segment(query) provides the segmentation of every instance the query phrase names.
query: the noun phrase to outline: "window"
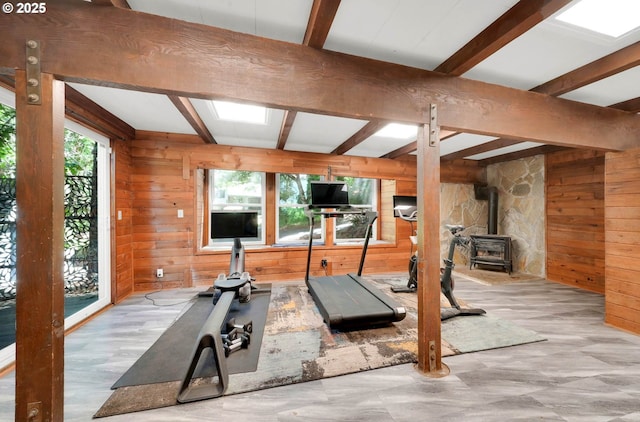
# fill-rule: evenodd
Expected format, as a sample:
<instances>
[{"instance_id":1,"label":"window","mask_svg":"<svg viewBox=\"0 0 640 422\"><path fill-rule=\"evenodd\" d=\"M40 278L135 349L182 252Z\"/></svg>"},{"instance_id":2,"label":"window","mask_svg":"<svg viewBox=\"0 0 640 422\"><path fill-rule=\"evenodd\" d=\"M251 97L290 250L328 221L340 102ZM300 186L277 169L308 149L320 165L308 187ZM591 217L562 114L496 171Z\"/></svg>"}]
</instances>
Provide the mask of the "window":
<instances>
[{"instance_id":1,"label":"window","mask_svg":"<svg viewBox=\"0 0 640 422\"><path fill-rule=\"evenodd\" d=\"M248 171L222 170L210 170L210 201L209 205L210 213L210 245L229 244L235 238L240 238L245 243L252 243L257 244L264 243L264 209L265 173Z\"/></svg>"},{"instance_id":2,"label":"window","mask_svg":"<svg viewBox=\"0 0 640 422\"><path fill-rule=\"evenodd\" d=\"M341 176L336 178L339 181L346 182L349 195L349 203L355 207L377 211L377 180L364 178L346 177ZM363 240L365 237L367 226L365 217L361 215L346 215L343 217L336 218L335 232L334 236L336 243L357 240ZM376 224L373 225L372 239L376 239L377 235Z\"/></svg>"},{"instance_id":3,"label":"window","mask_svg":"<svg viewBox=\"0 0 640 422\"><path fill-rule=\"evenodd\" d=\"M310 182L320 180L321 176L315 175L282 173L277 176L278 195L277 204L278 211L277 216L277 243L304 243L308 242L309 230L309 220L305 212L306 205L310 203ZM313 239L324 240L324 228L322 219L316 215L314 225L315 229L313 235Z\"/></svg>"}]
</instances>

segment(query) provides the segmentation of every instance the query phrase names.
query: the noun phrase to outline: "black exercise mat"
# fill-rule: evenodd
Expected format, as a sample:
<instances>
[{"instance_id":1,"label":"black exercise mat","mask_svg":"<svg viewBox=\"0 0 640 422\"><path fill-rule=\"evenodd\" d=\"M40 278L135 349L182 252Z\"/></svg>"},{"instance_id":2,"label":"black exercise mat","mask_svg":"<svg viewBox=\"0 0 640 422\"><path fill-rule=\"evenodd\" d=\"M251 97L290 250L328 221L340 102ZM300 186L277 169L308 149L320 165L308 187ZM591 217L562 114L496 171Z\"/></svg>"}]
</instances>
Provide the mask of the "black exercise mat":
<instances>
[{"instance_id":1,"label":"black exercise mat","mask_svg":"<svg viewBox=\"0 0 640 422\"><path fill-rule=\"evenodd\" d=\"M191 307L170 326L158 339L111 388L115 389L128 386L151 384L183 380L193 357L192 354L201 328L213 309L212 297L204 295L197 298ZM236 351L226 360L230 374L256 371L271 293L271 284L266 285L256 285L259 289L252 293L250 302L241 304L236 300L231 306L228 317L235 318L238 324L243 324L249 321L253 321L253 329L249 348ZM208 365L203 368L201 364L196 370L193 377L211 377L217 374L214 365ZM209 357L211 351L207 351L203 356ZM201 359L200 362L210 362L210 360Z\"/></svg>"}]
</instances>

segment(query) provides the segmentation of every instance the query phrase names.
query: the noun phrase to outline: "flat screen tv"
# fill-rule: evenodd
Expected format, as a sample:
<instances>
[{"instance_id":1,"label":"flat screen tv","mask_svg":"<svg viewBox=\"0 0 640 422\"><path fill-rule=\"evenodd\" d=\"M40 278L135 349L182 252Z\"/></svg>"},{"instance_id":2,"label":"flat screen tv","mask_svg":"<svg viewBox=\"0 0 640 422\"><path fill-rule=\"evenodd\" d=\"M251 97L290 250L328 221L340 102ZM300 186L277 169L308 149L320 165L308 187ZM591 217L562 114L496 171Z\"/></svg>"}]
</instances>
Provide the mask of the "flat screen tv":
<instances>
[{"instance_id":1,"label":"flat screen tv","mask_svg":"<svg viewBox=\"0 0 640 422\"><path fill-rule=\"evenodd\" d=\"M413 212L417 210L417 197L415 196L393 195L393 201L394 217L400 217L400 210L405 217L409 217Z\"/></svg>"},{"instance_id":2,"label":"flat screen tv","mask_svg":"<svg viewBox=\"0 0 640 422\"><path fill-rule=\"evenodd\" d=\"M258 238L258 213L254 211L211 211L211 239L218 239L251 238Z\"/></svg>"},{"instance_id":3,"label":"flat screen tv","mask_svg":"<svg viewBox=\"0 0 640 422\"><path fill-rule=\"evenodd\" d=\"M311 206L315 208L338 208L345 207L349 205L347 186L345 182L319 182L313 181L311 184Z\"/></svg>"}]
</instances>

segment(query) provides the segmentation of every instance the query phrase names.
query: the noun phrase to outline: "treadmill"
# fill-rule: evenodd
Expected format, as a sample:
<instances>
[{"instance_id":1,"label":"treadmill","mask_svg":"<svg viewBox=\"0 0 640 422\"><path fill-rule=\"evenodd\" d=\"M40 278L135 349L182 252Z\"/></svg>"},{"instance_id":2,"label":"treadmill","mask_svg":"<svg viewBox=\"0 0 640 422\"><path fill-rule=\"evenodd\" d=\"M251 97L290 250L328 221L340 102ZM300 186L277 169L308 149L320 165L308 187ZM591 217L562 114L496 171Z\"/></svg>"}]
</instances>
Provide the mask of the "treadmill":
<instances>
[{"instance_id":1,"label":"treadmill","mask_svg":"<svg viewBox=\"0 0 640 422\"><path fill-rule=\"evenodd\" d=\"M356 329L384 325L403 320L406 315L406 309L365 279L361 277L371 232L373 224L377 218L377 212L350 207L346 193L346 188L342 182L312 182L311 186L312 196L312 204L306 208L306 213L310 222L309 241L305 282L326 324L331 328ZM314 217L331 218L344 216L351 214L363 215L368 223L359 266L357 274L336 275L310 278L309 274L313 243Z\"/></svg>"}]
</instances>

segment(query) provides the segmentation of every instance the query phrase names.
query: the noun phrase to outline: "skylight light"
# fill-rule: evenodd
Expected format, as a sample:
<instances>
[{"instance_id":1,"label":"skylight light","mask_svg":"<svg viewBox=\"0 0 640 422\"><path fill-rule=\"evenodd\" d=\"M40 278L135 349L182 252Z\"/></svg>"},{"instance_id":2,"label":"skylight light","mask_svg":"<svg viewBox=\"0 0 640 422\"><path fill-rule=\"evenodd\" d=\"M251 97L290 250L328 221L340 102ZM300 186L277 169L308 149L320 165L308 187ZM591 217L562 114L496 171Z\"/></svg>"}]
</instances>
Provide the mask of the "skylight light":
<instances>
[{"instance_id":1,"label":"skylight light","mask_svg":"<svg viewBox=\"0 0 640 422\"><path fill-rule=\"evenodd\" d=\"M577 3L556 17L557 20L616 38L640 27L640 1L636 0L582 0Z\"/></svg>"},{"instance_id":2,"label":"skylight light","mask_svg":"<svg viewBox=\"0 0 640 422\"><path fill-rule=\"evenodd\" d=\"M265 107L259 106L235 103L223 101L212 101L213 107L218 118L222 120L255 124L267 124L267 110Z\"/></svg>"},{"instance_id":3,"label":"skylight light","mask_svg":"<svg viewBox=\"0 0 640 422\"><path fill-rule=\"evenodd\" d=\"M417 137L417 126L395 123L390 123L375 133L375 136L395 138L398 139L406 139L413 138Z\"/></svg>"}]
</instances>

